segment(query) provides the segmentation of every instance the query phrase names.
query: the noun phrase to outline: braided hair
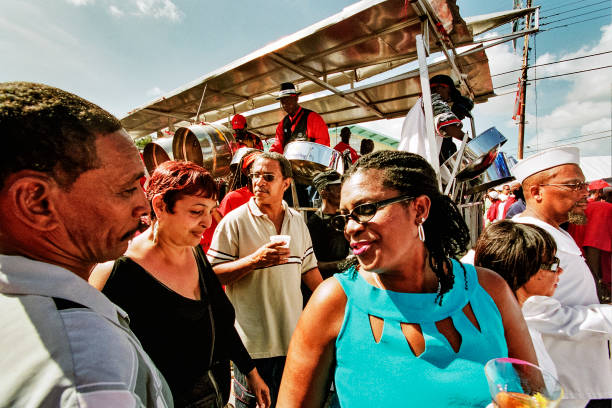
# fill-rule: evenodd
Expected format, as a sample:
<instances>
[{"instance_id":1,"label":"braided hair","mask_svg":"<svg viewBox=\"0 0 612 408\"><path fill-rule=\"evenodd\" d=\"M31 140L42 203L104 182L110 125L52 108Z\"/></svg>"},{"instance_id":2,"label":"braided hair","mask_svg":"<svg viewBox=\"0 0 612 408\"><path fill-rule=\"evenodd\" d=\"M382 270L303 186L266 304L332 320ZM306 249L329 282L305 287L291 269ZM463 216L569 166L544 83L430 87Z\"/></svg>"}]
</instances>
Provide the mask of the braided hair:
<instances>
[{"instance_id":1,"label":"braided hair","mask_svg":"<svg viewBox=\"0 0 612 408\"><path fill-rule=\"evenodd\" d=\"M429 265L437 276L440 288L436 301L441 304L443 295L449 291L454 286L454 275L452 269L451 258L457 260L457 256L464 253L467 249L470 241L469 230L455 203L447 196L440 193L436 175L432 167L422 156L408 152L387 150L374 152L361 157L343 176L343 182L360 171L379 170L383 172L383 187L394 190L403 195L409 195L415 197L422 195L428 196L431 201L429 216L423 224L426 238L424 244L429 254ZM466 269L461 265L465 277Z\"/></svg>"}]
</instances>

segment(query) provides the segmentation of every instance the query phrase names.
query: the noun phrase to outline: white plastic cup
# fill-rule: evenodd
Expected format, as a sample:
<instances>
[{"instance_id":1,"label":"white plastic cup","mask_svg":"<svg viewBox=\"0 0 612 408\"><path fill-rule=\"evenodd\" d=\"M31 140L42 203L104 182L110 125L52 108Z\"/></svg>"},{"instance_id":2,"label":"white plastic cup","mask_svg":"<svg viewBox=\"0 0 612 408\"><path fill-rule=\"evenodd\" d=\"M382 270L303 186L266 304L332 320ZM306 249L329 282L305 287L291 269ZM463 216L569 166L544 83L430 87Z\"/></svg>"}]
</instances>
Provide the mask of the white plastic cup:
<instances>
[{"instance_id":1,"label":"white plastic cup","mask_svg":"<svg viewBox=\"0 0 612 408\"><path fill-rule=\"evenodd\" d=\"M270 241L273 242L285 242L285 245L281 246L284 248L289 248L289 245L291 240L291 236L287 235L272 235L274 236L270 236Z\"/></svg>"}]
</instances>

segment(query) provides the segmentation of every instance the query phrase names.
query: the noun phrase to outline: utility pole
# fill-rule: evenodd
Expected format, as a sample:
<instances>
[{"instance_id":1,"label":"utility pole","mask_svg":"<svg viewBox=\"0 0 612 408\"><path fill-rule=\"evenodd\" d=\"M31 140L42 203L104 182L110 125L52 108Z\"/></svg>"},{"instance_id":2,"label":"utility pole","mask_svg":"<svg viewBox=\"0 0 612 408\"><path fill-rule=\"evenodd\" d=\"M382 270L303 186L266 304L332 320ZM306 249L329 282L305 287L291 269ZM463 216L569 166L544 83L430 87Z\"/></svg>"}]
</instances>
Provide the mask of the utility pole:
<instances>
[{"instance_id":1,"label":"utility pole","mask_svg":"<svg viewBox=\"0 0 612 408\"><path fill-rule=\"evenodd\" d=\"M526 98L527 76L529 45L529 34L524 35L523 58L521 76L520 90L519 94L520 98L519 113L520 116L518 140L518 160L523 159L524 134L525 130L525 108ZM525 29L529 30L531 23L531 13L526 18ZM532 0L527 0L526 8L530 8L532 4Z\"/></svg>"}]
</instances>

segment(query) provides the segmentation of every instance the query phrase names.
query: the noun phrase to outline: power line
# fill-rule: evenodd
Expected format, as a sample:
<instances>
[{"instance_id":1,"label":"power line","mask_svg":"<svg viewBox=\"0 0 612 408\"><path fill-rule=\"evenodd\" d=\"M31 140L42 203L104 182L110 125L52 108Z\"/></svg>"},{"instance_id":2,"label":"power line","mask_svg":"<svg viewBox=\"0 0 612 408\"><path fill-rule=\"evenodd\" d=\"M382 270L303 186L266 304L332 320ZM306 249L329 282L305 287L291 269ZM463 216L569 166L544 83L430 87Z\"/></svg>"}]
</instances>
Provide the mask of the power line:
<instances>
[{"instance_id":1,"label":"power line","mask_svg":"<svg viewBox=\"0 0 612 408\"><path fill-rule=\"evenodd\" d=\"M612 65L608 65L606 66L600 67L582 70L567 73L547 76L545 77L529 79L528 81L535 81L552 78L557 77L565 76L580 73L587 72L596 70L609 68L612 67ZM497 86L493 88L495 89L502 88L504 87L517 85L516 84L515 82L507 84L501 86Z\"/></svg>"},{"instance_id":2,"label":"power line","mask_svg":"<svg viewBox=\"0 0 612 408\"><path fill-rule=\"evenodd\" d=\"M607 7L595 10L580 14L576 14L576 15L560 19L554 20L544 23L540 24L541 26L545 26L554 23L571 19L578 17L583 16L610 9L610 5L609 7Z\"/></svg>"},{"instance_id":3,"label":"power line","mask_svg":"<svg viewBox=\"0 0 612 408\"><path fill-rule=\"evenodd\" d=\"M578 1L565 3L552 8L548 8L545 10L550 11L565 7L565 6L578 4L587 1L592 1L590 0L580 0Z\"/></svg>"},{"instance_id":4,"label":"power line","mask_svg":"<svg viewBox=\"0 0 612 408\"><path fill-rule=\"evenodd\" d=\"M581 141L571 142L573 143L568 143L556 146L554 147L562 147L573 146L577 144L585 143L599 140L611 138L612 136L612 135L608 135L610 136L605 136ZM532 152L535 152L548 149L551 147L544 147L542 148L535 149L531 148L525 148Z\"/></svg>"},{"instance_id":5,"label":"power line","mask_svg":"<svg viewBox=\"0 0 612 408\"><path fill-rule=\"evenodd\" d=\"M533 65L527 68L529 69L543 66L555 64L570 61L577 60L590 57L606 54L612 52L612 50L603 52L576 57L560 60L547 63ZM519 71L522 69L520 68L512 70L492 75L490 76L493 77L498 76L514 72Z\"/></svg>"},{"instance_id":6,"label":"power line","mask_svg":"<svg viewBox=\"0 0 612 408\"><path fill-rule=\"evenodd\" d=\"M594 132L583 134L580 135L567 138L551 140L547 142L542 143L544 144L548 144L553 143L570 140L577 139L582 137L586 137L604 133L608 133L612 131L612 129L608 129L602 131Z\"/></svg>"},{"instance_id":7,"label":"power line","mask_svg":"<svg viewBox=\"0 0 612 408\"><path fill-rule=\"evenodd\" d=\"M574 25L577 24L590 21L604 17L609 17L610 15L611 14L607 14L599 16L583 20L573 22L563 25L551 27L547 29L539 30L539 33L550 31L559 28L569 27Z\"/></svg>"},{"instance_id":8,"label":"power line","mask_svg":"<svg viewBox=\"0 0 612 408\"><path fill-rule=\"evenodd\" d=\"M548 15L540 17L541 20L549 18L555 16L567 13L574 11L581 10L585 8L604 3L609 3L609 0L604 0L599 2L572 9L553 14Z\"/></svg>"}]
</instances>

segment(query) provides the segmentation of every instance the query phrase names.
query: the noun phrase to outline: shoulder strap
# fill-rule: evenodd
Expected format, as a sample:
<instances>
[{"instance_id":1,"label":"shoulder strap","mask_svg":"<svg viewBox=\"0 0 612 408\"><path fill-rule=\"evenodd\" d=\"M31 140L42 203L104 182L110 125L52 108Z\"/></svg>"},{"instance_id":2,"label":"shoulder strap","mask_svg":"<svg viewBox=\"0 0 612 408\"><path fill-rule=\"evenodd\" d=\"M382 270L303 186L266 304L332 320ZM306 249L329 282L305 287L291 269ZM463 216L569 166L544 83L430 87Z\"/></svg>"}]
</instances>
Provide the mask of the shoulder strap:
<instances>
[{"instance_id":1,"label":"shoulder strap","mask_svg":"<svg viewBox=\"0 0 612 408\"><path fill-rule=\"evenodd\" d=\"M203 250L199 244L194 249L194 254L198 267L199 276L202 283L201 287L203 292L201 296L203 295L207 297L207 302L206 302L211 324L211 346L209 362L208 368L212 367L215 344L216 337L215 328L214 316L212 310L212 300L208 294L208 291L204 277L203 268L210 266L206 257Z\"/></svg>"}]
</instances>

